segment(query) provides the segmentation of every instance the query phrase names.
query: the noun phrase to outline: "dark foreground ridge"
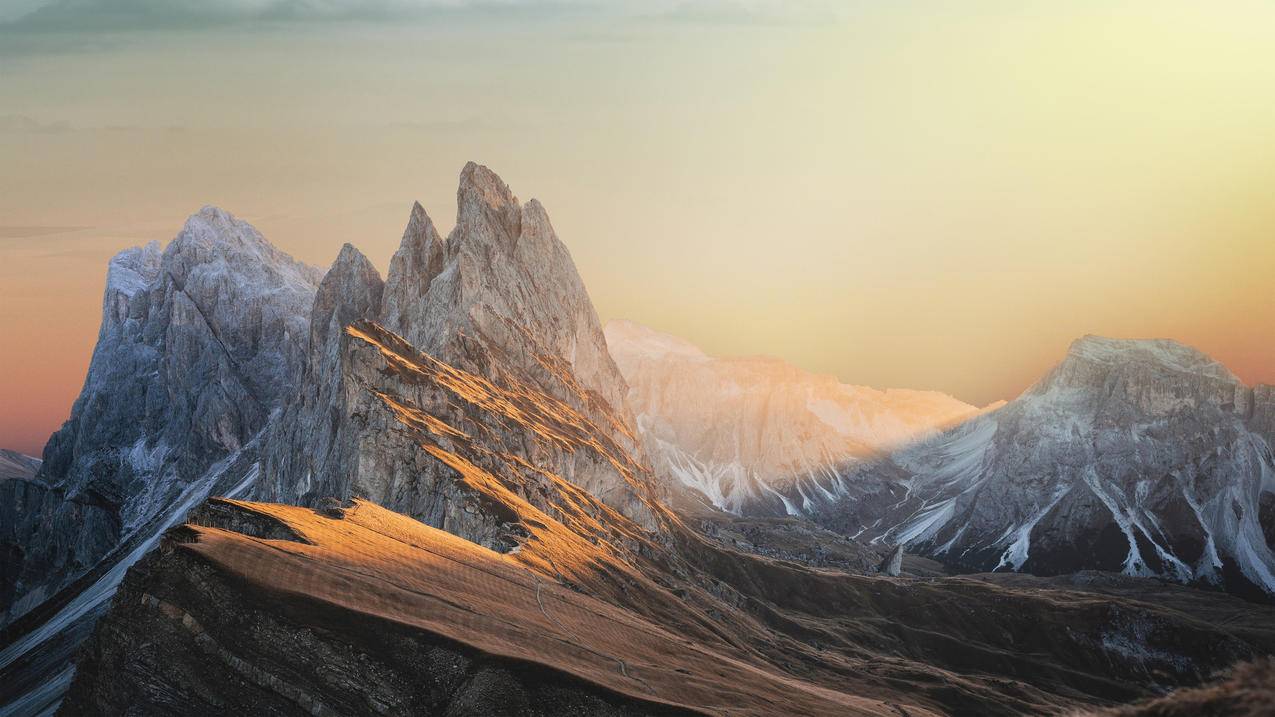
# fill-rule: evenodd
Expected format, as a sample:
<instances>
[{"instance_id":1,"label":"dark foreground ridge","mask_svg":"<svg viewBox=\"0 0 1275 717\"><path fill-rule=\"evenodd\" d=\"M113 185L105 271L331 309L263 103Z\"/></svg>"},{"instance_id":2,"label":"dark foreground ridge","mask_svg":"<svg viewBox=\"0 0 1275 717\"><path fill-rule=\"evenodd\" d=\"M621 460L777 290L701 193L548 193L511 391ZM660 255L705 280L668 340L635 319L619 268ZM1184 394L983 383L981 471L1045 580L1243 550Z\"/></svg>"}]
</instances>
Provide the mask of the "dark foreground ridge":
<instances>
[{"instance_id":1,"label":"dark foreground ridge","mask_svg":"<svg viewBox=\"0 0 1275 717\"><path fill-rule=\"evenodd\" d=\"M725 598L714 607L717 636L693 629L703 619L691 600L677 613L653 585L634 583L632 597L663 605L660 622L595 596L589 586L564 587L532 567L536 561L490 550L365 502L320 509L214 500L129 574L110 611L81 655L78 675L60 714L172 714L253 712L259 714L766 714L889 715L1042 713L1149 698L1172 686L1197 684L1237 660L1251 659L1275 648L1271 610L1201 591L1104 574L1042 580L1022 574L904 580L853 576L710 549L701 568Z\"/></svg>"}]
</instances>

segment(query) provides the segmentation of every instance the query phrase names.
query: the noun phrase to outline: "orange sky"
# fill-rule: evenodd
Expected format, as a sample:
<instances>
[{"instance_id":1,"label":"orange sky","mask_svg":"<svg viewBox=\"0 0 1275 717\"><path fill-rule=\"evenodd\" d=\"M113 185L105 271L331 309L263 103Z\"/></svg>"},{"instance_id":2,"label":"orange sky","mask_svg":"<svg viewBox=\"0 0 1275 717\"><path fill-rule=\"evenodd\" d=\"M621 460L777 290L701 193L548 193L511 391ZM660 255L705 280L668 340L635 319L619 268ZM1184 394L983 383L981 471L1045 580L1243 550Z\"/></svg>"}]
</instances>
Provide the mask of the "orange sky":
<instances>
[{"instance_id":1,"label":"orange sky","mask_svg":"<svg viewBox=\"0 0 1275 717\"><path fill-rule=\"evenodd\" d=\"M360 246L383 271L416 198L444 229L453 222L455 177L466 160L482 161L500 173L523 199L540 198L573 254L603 318L625 317L689 338L714 355L771 354L856 384L939 389L976 404L1014 396L1060 358L1070 340L1085 333L1176 338L1207 351L1249 382L1275 382L1275 287L1275 8L1266 3L1082 2L1061 4L985 2L889 4L719 2L713 14L531 9L512 19L481 11L386 23L369 17L243 29L227 19L157 17L154 30L106 35L57 15L55 31L0 25L0 337L0 445L36 453L78 393L96 333L106 259L120 248L175 234L186 215L211 202L252 221L270 240L304 260L326 266L345 240Z\"/></svg>"}]
</instances>

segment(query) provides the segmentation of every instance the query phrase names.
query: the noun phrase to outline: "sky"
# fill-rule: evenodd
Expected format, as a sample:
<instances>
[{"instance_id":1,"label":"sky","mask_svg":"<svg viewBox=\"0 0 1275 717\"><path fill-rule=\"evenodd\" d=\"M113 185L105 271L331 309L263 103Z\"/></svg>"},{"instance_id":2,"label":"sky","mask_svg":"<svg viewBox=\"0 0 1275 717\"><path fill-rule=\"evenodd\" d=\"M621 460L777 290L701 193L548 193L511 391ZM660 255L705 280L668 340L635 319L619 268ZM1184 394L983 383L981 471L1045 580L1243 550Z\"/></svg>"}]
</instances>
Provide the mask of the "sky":
<instances>
[{"instance_id":1,"label":"sky","mask_svg":"<svg viewBox=\"0 0 1275 717\"><path fill-rule=\"evenodd\" d=\"M78 395L96 335L107 259L124 247L171 238L198 207L214 203L252 222L269 240L302 260L326 267L348 240L385 270L415 200L421 201L444 233L454 222L456 177L468 159L493 167L523 200L540 198L573 255L602 319L627 318L687 338L715 355L773 355L853 384L942 390L976 405L1014 397L1061 359L1072 340L1085 334L1176 338L1215 356L1249 383L1275 378L1275 3L1138 2L705 0L0 0L0 443L36 455Z\"/></svg>"}]
</instances>

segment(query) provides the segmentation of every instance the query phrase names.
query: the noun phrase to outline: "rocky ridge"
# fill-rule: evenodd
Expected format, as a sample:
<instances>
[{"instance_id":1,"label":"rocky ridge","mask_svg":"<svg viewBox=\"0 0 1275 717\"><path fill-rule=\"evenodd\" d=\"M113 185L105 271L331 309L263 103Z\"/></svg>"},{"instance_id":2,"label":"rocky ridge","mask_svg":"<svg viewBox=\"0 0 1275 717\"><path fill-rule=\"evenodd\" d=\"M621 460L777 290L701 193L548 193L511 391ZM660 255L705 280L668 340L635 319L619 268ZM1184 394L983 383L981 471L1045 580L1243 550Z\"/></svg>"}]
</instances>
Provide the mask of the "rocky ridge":
<instances>
[{"instance_id":1,"label":"rocky ridge","mask_svg":"<svg viewBox=\"0 0 1275 717\"><path fill-rule=\"evenodd\" d=\"M0 481L9 480L28 480L34 477L40 466L42 460L7 449L0 449Z\"/></svg>"},{"instance_id":2,"label":"rocky ridge","mask_svg":"<svg viewBox=\"0 0 1275 717\"><path fill-rule=\"evenodd\" d=\"M460 177L457 229L443 240L417 205L385 281L355 248L346 246L301 314L294 387L272 421L207 468L194 487L304 506L212 500L192 514L187 525L165 532L201 495L189 488L136 532L147 535L104 575L87 574L68 604L110 596L127 566L136 562L80 656L78 672L18 649L33 632L0 641L0 690L10 690L13 663L46 677L17 708L19 714L47 712L70 684L63 714L266 710L275 714L446 711L451 714L574 710L593 713L1024 714L1117 703L1196 683L1218 668L1275 650L1271 610L1225 596L1143 580L1085 573L1050 580L1015 574L919 578L908 555L897 578L853 576L845 568L875 560L849 540L822 555L804 556L794 541L832 539L825 531L784 518L742 523L700 506L718 534L708 539L667 506L659 479L647 467L620 373L610 362L591 302L538 202L520 204L493 173L469 164ZM1270 414L1255 406L1250 421Z\"/></svg>"},{"instance_id":3,"label":"rocky ridge","mask_svg":"<svg viewBox=\"0 0 1275 717\"><path fill-rule=\"evenodd\" d=\"M637 417L640 435L654 470L670 482L701 493L713 506L733 513L754 516L804 515L821 503L846 494L845 466L885 453L975 415L980 410L939 392L894 389L882 390L843 384L830 376L810 374L782 361L764 358L713 359L688 342L628 321L614 320L605 327L608 345L629 386L628 401Z\"/></svg>"},{"instance_id":4,"label":"rocky ridge","mask_svg":"<svg viewBox=\"0 0 1275 717\"><path fill-rule=\"evenodd\" d=\"M1213 359L1184 345L1164 340L1116 340L1090 336L1076 341L1064 359L1050 374L1002 409L975 419L937 437L851 471L852 492L820 509L817 519L841 532L890 545L897 543L966 571L1010 570L1052 575L1095 569L1224 587L1252 597L1275 596L1275 461L1272 457L1270 386L1247 387Z\"/></svg>"},{"instance_id":5,"label":"rocky ridge","mask_svg":"<svg viewBox=\"0 0 1275 717\"><path fill-rule=\"evenodd\" d=\"M598 318L566 249L554 233L542 206L534 200L523 205L489 169L470 163L461 174L456 228L444 241L420 205L415 205L385 282L363 255L347 244L320 287L312 314L305 387L270 435L264 451L263 477L250 494L263 500L312 505L324 498L365 498L484 545L511 547L502 515L479 506L474 489L455 479L456 467L436 454L464 447L463 459L514 479L513 490L543 510L567 482L650 530L656 527L657 486L642 466L624 397L624 384L609 355ZM512 455L533 460L510 474L493 468ZM427 442L403 424L431 435Z\"/></svg>"}]
</instances>

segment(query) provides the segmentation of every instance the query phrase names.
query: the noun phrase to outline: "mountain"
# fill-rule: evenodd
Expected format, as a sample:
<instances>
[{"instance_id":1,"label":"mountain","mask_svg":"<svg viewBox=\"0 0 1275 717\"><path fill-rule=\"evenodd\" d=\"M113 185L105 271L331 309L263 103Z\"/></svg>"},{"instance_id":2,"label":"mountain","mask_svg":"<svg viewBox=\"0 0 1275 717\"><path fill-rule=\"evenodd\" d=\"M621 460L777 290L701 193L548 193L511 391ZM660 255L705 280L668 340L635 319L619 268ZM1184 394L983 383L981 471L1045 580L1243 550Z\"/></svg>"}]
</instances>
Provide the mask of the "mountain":
<instances>
[{"instance_id":1,"label":"mountain","mask_svg":"<svg viewBox=\"0 0 1275 717\"><path fill-rule=\"evenodd\" d=\"M8 449L0 449L0 481L11 480L28 480L34 477L38 470L41 463L40 459L31 457Z\"/></svg>"},{"instance_id":2,"label":"mountain","mask_svg":"<svg viewBox=\"0 0 1275 717\"><path fill-rule=\"evenodd\" d=\"M472 163L460 174L457 229L441 239L422 207L412 207L403 241L384 278L354 246L345 245L287 334L297 351L264 424L216 461L98 564L0 632L0 710L5 714L420 714L793 714L828 715L1041 714L1122 703L1193 685L1218 669L1275 651L1275 606L1143 579L1093 573L1047 578L1016 574L945 577L914 555L902 556L898 578L874 573L882 552L793 517L739 517L702 505L689 518L671 508L666 482L650 469L622 378L576 270L538 202L521 203L491 171ZM96 394L102 406L117 406L131 395L132 383L118 376ZM225 327L234 354L240 331Z\"/></svg>"},{"instance_id":3,"label":"mountain","mask_svg":"<svg viewBox=\"0 0 1275 717\"><path fill-rule=\"evenodd\" d=\"M14 601L6 600L5 623L14 619L99 562L110 550L157 515L219 460L243 447L296 384L303 355L306 315L320 274L270 246L251 226L214 207L207 207L191 217L162 253L158 243L123 251L110 261L103 301L103 320L84 386L65 425L50 438L37 479L24 484L0 483L0 510L8 552L3 573L14 576Z\"/></svg>"},{"instance_id":4,"label":"mountain","mask_svg":"<svg viewBox=\"0 0 1275 717\"><path fill-rule=\"evenodd\" d=\"M504 476L520 496L545 510L567 483L583 490L646 529L655 529L658 488L640 465L622 378L608 354L600 323L572 261L537 200L521 204L504 183L487 168L471 163L461 173L456 228L441 240L424 210L416 204L384 284L366 257L347 244L320 287L311 317L310 354L303 390L272 433L264 450L263 476L250 495L263 500L312 505L325 498L362 497L484 545L513 547L505 533L506 514L477 505L479 491L456 479L456 464L439 451Z\"/></svg>"},{"instance_id":5,"label":"mountain","mask_svg":"<svg viewBox=\"0 0 1275 717\"><path fill-rule=\"evenodd\" d=\"M209 494L233 492L252 462L253 440L298 384L305 355L309 311L321 273L272 247L252 226L215 207L206 207L191 217L164 250L156 243L119 252L108 265L100 331L83 388L66 423L50 438L37 476L27 481L0 481L0 565L5 649L0 652L0 703L56 675L66 682L65 662L108 601L123 574L184 512Z\"/></svg>"},{"instance_id":6,"label":"mountain","mask_svg":"<svg viewBox=\"0 0 1275 717\"><path fill-rule=\"evenodd\" d=\"M705 495L715 507L741 515L802 515L846 492L844 474L847 464L871 458L975 415L978 409L939 392L896 389L882 390L843 384L831 376L811 374L779 360L764 358L713 359L687 341L626 321L615 320L605 327L608 346L629 387L628 402L637 416L641 436L655 471Z\"/></svg>"},{"instance_id":7,"label":"mountain","mask_svg":"<svg viewBox=\"0 0 1275 717\"><path fill-rule=\"evenodd\" d=\"M1275 464L1272 460L1274 392L1270 386L1247 387L1222 365L1190 347L1167 340L1119 340L1088 336L1073 343L1063 361L1032 388L1000 410L974 419L939 436L853 469L848 481L854 488L848 495L820 509L818 520L843 532L886 544L900 543L917 552L969 571L1009 570L1054 575L1092 569L1226 587L1242 594L1275 597Z\"/></svg>"}]
</instances>

